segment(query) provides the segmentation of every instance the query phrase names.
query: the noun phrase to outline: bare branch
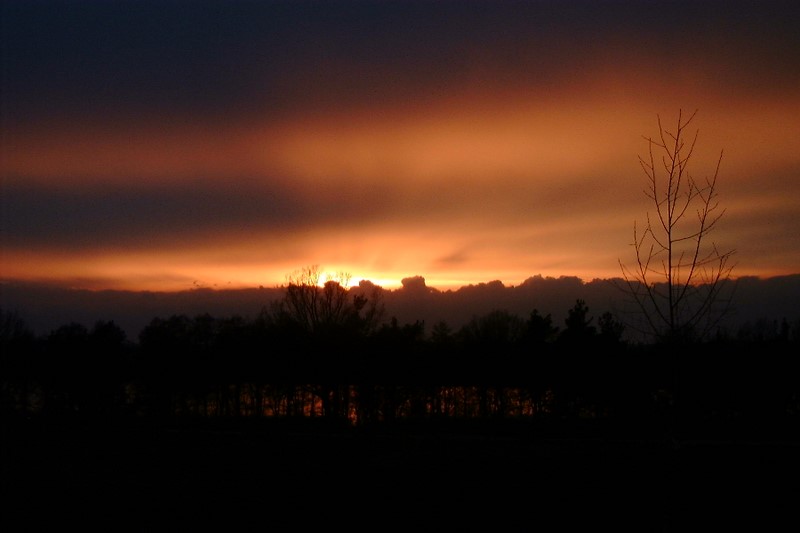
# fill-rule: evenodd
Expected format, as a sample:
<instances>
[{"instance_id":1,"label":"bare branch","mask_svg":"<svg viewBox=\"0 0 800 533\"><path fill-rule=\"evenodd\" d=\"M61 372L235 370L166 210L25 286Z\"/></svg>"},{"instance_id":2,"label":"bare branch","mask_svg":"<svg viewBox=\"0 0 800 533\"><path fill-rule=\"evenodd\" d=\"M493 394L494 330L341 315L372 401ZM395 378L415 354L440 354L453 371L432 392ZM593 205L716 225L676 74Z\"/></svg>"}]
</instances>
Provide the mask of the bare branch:
<instances>
[{"instance_id":1,"label":"bare branch","mask_svg":"<svg viewBox=\"0 0 800 533\"><path fill-rule=\"evenodd\" d=\"M715 243L706 241L725 213L726 209L720 209L716 187L723 155L721 151L712 176L699 185L688 171L699 139L699 129L687 141L687 130L697 114L697 110L687 117L679 110L675 130L668 131L657 114L658 135L654 138L643 135L648 147L647 157L638 156L638 162L649 183L643 192L655 209L654 218L647 212L644 230L640 232L634 221L633 245L636 262L634 270L620 262L627 293L638 307L650 333L659 338L684 337L694 332L703 337L719 320L720 304L726 302L723 292L731 278L733 267L730 260L735 250L720 252ZM656 169L656 149L660 163L658 173ZM693 224L690 213L694 213Z\"/></svg>"}]
</instances>

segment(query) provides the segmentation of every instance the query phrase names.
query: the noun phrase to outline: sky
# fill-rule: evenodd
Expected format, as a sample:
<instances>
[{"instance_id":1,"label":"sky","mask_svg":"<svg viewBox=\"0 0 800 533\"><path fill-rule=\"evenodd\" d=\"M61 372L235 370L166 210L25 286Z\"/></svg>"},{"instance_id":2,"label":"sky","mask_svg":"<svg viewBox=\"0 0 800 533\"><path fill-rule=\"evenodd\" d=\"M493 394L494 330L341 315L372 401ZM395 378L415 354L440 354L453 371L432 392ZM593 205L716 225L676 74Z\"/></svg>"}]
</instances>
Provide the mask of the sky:
<instances>
[{"instance_id":1,"label":"sky","mask_svg":"<svg viewBox=\"0 0 800 533\"><path fill-rule=\"evenodd\" d=\"M513 286L532 276L575 276L587 280L621 276L620 263L633 264L632 231L652 209L638 157L648 153L646 137L658 135L658 117L667 128L697 110L689 132L699 136L689 170L698 180L712 175L722 152L717 192L724 215L710 238L722 250L736 250L734 275L764 277L800 273L800 31L800 5L795 2L413 1L73 1L5 0L2 5L2 174L0 275L3 281L22 281L85 289L164 290L274 286L311 264L391 288L410 276L423 276L429 286L443 289L496 280Z\"/></svg>"}]
</instances>

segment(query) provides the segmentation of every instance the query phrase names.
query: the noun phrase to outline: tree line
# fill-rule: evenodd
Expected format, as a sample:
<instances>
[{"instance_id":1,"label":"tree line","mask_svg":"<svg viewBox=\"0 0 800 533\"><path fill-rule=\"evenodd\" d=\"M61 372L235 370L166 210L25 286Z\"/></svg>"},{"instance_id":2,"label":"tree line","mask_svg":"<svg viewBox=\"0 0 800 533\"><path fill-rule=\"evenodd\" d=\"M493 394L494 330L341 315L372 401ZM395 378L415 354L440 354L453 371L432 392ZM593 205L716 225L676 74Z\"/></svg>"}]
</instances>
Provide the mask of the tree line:
<instances>
[{"instance_id":1,"label":"tree line","mask_svg":"<svg viewBox=\"0 0 800 533\"><path fill-rule=\"evenodd\" d=\"M792 427L800 414L800 385L796 335L786 322L771 336L757 336L750 330L704 341L636 343L623 341L624 326L609 311L593 317L586 302L578 299L561 325L535 308L526 318L500 309L475 317L457 330L442 321L430 326L421 321L400 324L395 318L384 319L379 290L369 294L346 288L338 279L321 283L310 270L286 285L284 297L253 318L175 315L153 318L134 341L113 321L99 321L90 327L70 322L43 336L34 336L16 314L2 312L2 408L5 416L36 416L53 419L101 421L139 420L323 420L344 426L463 420L604 421L629 427L631 431L729 425Z\"/></svg>"}]
</instances>

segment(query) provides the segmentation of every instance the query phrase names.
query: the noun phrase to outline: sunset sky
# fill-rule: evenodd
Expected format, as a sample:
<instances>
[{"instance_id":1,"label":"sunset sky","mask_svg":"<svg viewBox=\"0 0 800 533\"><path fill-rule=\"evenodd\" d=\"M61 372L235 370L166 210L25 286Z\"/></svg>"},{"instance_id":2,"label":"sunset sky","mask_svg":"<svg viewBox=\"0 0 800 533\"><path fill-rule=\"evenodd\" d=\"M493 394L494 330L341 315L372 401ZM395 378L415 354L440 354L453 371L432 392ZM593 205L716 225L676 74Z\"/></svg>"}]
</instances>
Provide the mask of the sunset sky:
<instances>
[{"instance_id":1,"label":"sunset sky","mask_svg":"<svg viewBox=\"0 0 800 533\"><path fill-rule=\"evenodd\" d=\"M657 136L657 115L672 127L679 111L699 111L692 124L700 136L690 169L697 179L712 175L720 150L724 151L718 186L720 204L728 209L712 237L721 249L736 249L734 275L774 276L800 271L800 2L556 2L352 1L348 2L126 1L72 1L4 0L2 7L2 246L1 279L35 281L91 289L180 290L198 286L226 288L278 285L293 271L311 264L394 288L405 277L423 275L430 287L447 288L496 280L513 286L534 275L600 278L620 276L619 260L633 262L632 229L653 208L642 192L647 184L637 158L648 150L643 136Z\"/></svg>"}]
</instances>

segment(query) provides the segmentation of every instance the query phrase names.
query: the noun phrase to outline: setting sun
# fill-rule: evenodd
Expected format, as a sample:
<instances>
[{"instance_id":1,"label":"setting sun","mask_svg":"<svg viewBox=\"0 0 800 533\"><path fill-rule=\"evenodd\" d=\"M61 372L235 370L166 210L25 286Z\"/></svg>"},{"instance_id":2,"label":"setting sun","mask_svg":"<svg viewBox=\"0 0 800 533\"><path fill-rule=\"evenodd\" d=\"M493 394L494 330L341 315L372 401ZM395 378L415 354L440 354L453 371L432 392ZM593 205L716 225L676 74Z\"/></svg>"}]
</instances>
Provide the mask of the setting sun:
<instances>
[{"instance_id":1,"label":"setting sun","mask_svg":"<svg viewBox=\"0 0 800 533\"><path fill-rule=\"evenodd\" d=\"M727 14L689 10L709 30L685 35L668 55L657 45L676 30L666 22L652 21L644 6L579 6L586 18L568 16L539 4L405 9L387 2L352 11L331 5L312 15L295 5L275 20L276 5L229 7L263 31L239 33L225 25L209 30L228 15L198 8L195 32L186 33L178 7L151 12L165 31L143 34L127 22L124 6L84 18L91 6L65 7L61 16L15 2L6 29L3 141L3 228L2 281L42 282L78 288L170 291L194 288L279 286L292 271L315 264L387 287L399 287L403 278L423 275L431 286L446 288L498 280L513 286L533 275L576 276L586 280L619 276L619 260L630 260L633 223L647 217L646 183L637 159L648 149L644 137L656 135L658 118L671 125L680 110L699 110L695 124L699 135L691 166L698 180L708 175L723 149L718 198L727 209L714 234L719 247L737 249L737 275L771 276L795 273L800 265L796 171L800 162L795 140L800 108L796 76L796 37L786 18L754 17L732 8ZM43 43L36 54L25 50L31 40ZM103 17L120 31L109 35ZM327 24L328 15L339 21L341 28Z\"/></svg>"}]
</instances>

